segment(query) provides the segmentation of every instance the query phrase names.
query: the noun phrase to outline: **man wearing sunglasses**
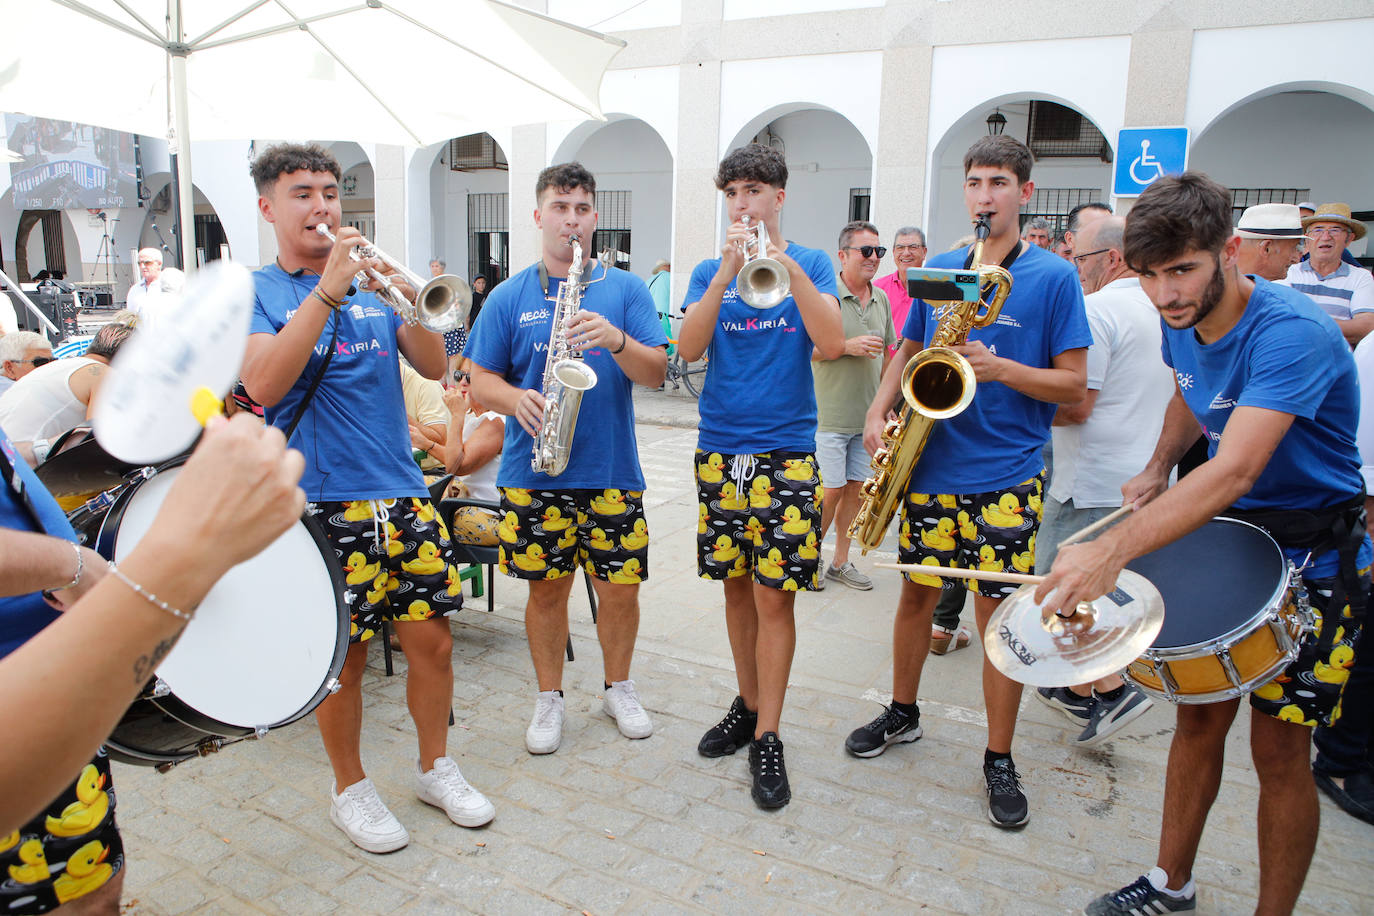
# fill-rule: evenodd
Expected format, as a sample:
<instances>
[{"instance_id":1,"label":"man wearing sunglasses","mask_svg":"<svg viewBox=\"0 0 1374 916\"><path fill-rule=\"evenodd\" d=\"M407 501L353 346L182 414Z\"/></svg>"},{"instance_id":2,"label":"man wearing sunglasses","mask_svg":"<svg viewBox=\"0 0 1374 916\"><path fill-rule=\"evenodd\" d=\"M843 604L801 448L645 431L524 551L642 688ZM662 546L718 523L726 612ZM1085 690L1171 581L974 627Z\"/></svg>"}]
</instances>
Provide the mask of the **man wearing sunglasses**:
<instances>
[{"instance_id":1,"label":"man wearing sunglasses","mask_svg":"<svg viewBox=\"0 0 1374 916\"><path fill-rule=\"evenodd\" d=\"M860 501L859 489L870 472L870 459L862 441L866 408L872 401L897 339L888 298L872 281L887 248L880 246L876 226L866 221L849 222L839 234L840 307L846 341L841 356L828 360L813 346L811 355L818 410L816 453L821 466L822 480L832 498L823 500L820 539L823 543L832 521L836 524L835 551L823 578L859 590L872 589L872 579L857 570L849 559L850 538L847 533Z\"/></svg>"},{"instance_id":2,"label":"man wearing sunglasses","mask_svg":"<svg viewBox=\"0 0 1374 916\"><path fill-rule=\"evenodd\" d=\"M44 362L35 366L0 397L0 425L13 442L33 442L33 453L39 464L47 457L48 441L83 423L90 415L97 391L116 352L133 331L131 324L111 322L98 331L84 356L51 361L51 350L32 359Z\"/></svg>"},{"instance_id":3,"label":"man wearing sunglasses","mask_svg":"<svg viewBox=\"0 0 1374 916\"><path fill-rule=\"evenodd\" d=\"M51 347L43 336L35 332L22 331L7 334L0 338L0 394L4 393L17 381L38 367L52 361L53 357Z\"/></svg>"},{"instance_id":4,"label":"man wearing sunglasses","mask_svg":"<svg viewBox=\"0 0 1374 916\"><path fill-rule=\"evenodd\" d=\"M1344 203L1327 203L1317 208L1315 213L1302 219L1309 258L1290 267L1285 284L1310 296L1335 319L1351 348L1374 329L1374 278L1369 271L1343 262L1341 257L1349 244L1364 237L1367 229L1363 223L1352 218L1350 207Z\"/></svg>"}]
</instances>

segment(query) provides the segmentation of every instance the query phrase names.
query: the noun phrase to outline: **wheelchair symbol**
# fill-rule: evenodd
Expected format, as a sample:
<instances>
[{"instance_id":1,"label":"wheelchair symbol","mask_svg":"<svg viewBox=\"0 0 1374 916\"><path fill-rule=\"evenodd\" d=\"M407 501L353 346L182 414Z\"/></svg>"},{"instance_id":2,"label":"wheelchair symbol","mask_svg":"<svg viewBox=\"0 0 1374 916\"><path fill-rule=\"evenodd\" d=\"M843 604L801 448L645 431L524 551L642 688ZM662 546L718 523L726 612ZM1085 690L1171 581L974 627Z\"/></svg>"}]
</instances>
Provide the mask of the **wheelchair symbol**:
<instances>
[{"instance_id":1,"label":"wheelchair symbol","mask_svg":"<svg viewBox=\"0 0 1374 916\"><path fill-rule=\"evenodd\" d=\"M1151 183L1165 174L1162 164L1148 152L1150 144L1149 139L1142 139L1141 144L1141 151L1139 156L1131 162L1129 169L1129 175L1134 182L1143 187ZM1136 168L1140 166L1143 172L1147 177L1141 177Z\"/></svg>"}]
</instances>

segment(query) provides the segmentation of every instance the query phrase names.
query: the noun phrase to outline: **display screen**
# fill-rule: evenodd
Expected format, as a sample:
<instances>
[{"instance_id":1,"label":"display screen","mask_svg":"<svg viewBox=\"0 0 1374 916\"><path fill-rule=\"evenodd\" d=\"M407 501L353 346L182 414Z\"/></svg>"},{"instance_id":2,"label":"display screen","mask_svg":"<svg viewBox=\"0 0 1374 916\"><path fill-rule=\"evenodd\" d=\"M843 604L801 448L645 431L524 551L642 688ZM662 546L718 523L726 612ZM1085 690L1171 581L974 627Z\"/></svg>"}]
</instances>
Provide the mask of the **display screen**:
<instances>
[{"instance_id":1,"label":"display screen","mask_svg":"<svg viewBox=\"0 0 1374 916\"><path fill-rule=\"evenodd\" d=\"M16 210L117 208L138 203L133 138L131 134L100 127L7 113L5 121L13 201Z\"/></svg>"}]
</instances>

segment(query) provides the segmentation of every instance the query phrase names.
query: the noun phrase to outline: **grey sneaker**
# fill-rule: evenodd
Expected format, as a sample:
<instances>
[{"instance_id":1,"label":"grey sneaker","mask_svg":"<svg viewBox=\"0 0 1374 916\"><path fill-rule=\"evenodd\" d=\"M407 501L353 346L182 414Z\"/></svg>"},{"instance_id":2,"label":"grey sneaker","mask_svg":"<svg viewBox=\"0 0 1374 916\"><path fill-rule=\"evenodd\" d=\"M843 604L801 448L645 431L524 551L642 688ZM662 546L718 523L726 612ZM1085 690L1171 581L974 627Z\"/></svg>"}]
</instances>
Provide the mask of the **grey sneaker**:
<instances>
[{"instance_id":1,"label":"grey sneaker","mask_svg":"<svg viewBox=\"0 0 1374 916\"><path fill-rule=\"evenodd\" d=\"M1135 882L1112 893L1101 896L1087 905L1084 910L1085 916L1137 916L1142 913L1157 916L1163 913L1193 911L1196 907L1196 896L1190 881L1181 894L1176 896L1157 889L1156 883L1162 884L1168 879L1162 868L1156 867L1149 874L1139 877Z\"/></svg>"},{"instance_id":2,"label":"grey sneaker","mask_svg":"<svg viewBox=\"0 0 1374 916\"><path fill-rule=\"evenodd\" d=\"M1075 742L1080 746L1092 747L1104 742L1115 733L1147 711L1152 705L1152 700L1134 685L1126 685L1124 693L1112 703L1095 694L1090 719Z\"/></svg>"},{"instance_id":3,"label":"grey sneaker","mask_svg":"<svg viewBox=\"0 0 1374 916\"><path fill-rule=\"evenodd\" d=\"M859 590L871 590L873 586L872 580L857 570L851 561L839 567L829 566L826 572L826 578L833 580L852 588Z\"/></svg>"},{"instance_id":4,"label":"grey sneaker","mask_svg":"<svg viewBox=\"0 0 1374 916\"><path fill-rule=\"evenodd\" d=\"M1066 687L1041 687L1036 689L1036 696L1048 706L1061 712L1076 726L1081 727L1090 723L1095 702L1093 695L1082 697Z\"/></svg>"},{"instance_id":5,"label":"grey sneaker","mask_svg":"<svg viewBox=\"0 0 1374 916\"><path fill-rule=\"evenodd\" d=\"M466 827L479 827L491 821L494 816L494 807L484 795L470 785L464 778L455 762L449 756L435 759L433 768L427 772L417 772L416 783L417 795L421 801L444 810L455 824Z\"/></svg>"},{"instance_id":6,"label":"grey sneaker","mask_svg":"<svg viewBox=\"0 0 1374 916\"><path fill-rule=\"evenodd\" d=\"M627 680L613 683L609 689L605 690L603 698L603 710L615 720L620 731L626 738L637 739L647 738L652 734L653 726L637 695L634 680Z\"/></svg>"}]
</instances>

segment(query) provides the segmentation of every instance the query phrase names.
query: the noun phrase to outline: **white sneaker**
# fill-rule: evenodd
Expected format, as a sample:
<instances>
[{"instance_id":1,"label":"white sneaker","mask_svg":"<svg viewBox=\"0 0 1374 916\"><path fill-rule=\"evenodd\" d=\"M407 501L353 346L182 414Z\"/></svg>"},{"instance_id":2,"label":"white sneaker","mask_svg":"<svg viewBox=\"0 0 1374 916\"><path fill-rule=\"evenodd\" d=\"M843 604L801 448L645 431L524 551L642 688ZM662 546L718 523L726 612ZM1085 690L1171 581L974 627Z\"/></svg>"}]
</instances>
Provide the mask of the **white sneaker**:
<instances>
[{"instance_id":1,"label":"white sneaker","mask_svg":"<svg viewBox=\"0 0 1374 916\"><path fill-rule=\"evenodd\" d=\"M564 699L557 691L544 691L537 694L536 706L533 718L526 732L525 741L528 752L537 755L553 753L559 748L561 741L561 731L564 718Z\"/></svg>"},{"instance_id":2,"label":"white sneaker","mask_svg":"<svg viewBox=\"0 0 1374 916\"><path fill-rule=\"evenodd\" d=\"M604 693L603 710L615 720L620 731L626 738L639 739L648 737L652 734L653 726L636 693L634 680L627 680L613 683Z\"/></svg>"},{"instance_id":3,"label":"white sneaker","mask_svg":"<svg viewBox=\"0 0 1374 916\"><path fill-rule=\"evenodd\" d=\"M334 795L335 786L331 785L331 798L330 819L359 848L375 853L391 852L402 848L408 844L410 835L383 803L370 779L366 778Z\"/></svg>"},{"instance_id":4,"label":"white sneaker","mask_svg":"<svg viewBox=\"0 0 1374 916\"><path fill-rule=\"evenodd\" d=\"M435 759L433 768L427 772L418 773L416 780L417 794L421 801L444 810L455 824L466 827L478 827L490 822L494 816L494 807L490 801L465 780L455 762L447 756Z\"/></svg>"}]
</instances>

